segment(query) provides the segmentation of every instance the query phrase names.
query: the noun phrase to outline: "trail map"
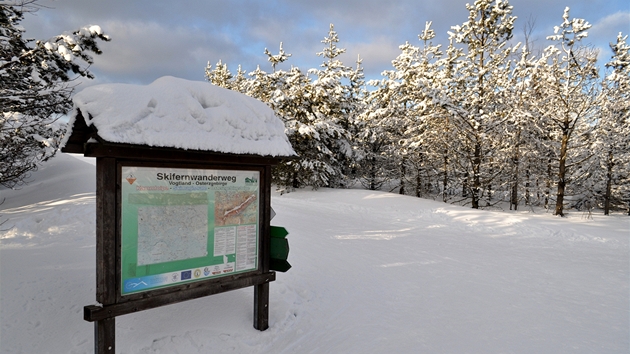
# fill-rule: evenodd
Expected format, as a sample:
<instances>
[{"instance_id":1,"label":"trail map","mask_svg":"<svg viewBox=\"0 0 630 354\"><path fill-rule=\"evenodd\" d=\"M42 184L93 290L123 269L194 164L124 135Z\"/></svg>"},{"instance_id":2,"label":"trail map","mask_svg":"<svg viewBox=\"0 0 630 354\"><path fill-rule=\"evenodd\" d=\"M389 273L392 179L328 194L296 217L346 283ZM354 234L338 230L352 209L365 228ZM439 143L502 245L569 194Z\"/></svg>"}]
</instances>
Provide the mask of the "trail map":
<instances>
[{"instance_id":1,"label":"trail map","mask_svg":"<svg viewBox=\"0 0 630 354\"><path fill-rule=\"evenodd\" d=\"M143 265L207 256L208 229L208 205L185 205L181 206L166 206L144 207L138 208L138 254L137 265Z\"/></svg>"},{"instance_id":2,"label":"trail map","mask_svg":"<svg viewBox=\"0 0 630 354\"><path fill-rule=\"evenodd\" d=\"M122 214L121 229L122 242L121 257L122 294L126 294L213 277L254 270L258 268L259 222L259 171L166 168L150 167L123 167L121 184L122 198L121 210Z\"/></svg>"}]
</instances>

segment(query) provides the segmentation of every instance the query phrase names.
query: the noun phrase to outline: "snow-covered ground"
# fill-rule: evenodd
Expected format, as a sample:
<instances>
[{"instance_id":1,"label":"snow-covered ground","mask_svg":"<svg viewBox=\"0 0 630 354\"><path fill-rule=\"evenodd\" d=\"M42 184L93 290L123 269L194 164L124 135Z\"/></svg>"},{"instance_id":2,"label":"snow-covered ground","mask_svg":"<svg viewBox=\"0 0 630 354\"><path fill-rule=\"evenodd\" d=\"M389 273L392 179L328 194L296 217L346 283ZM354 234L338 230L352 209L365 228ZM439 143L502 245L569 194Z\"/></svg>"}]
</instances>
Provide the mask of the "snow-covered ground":
<instances>
[{"instance_id":1,"label":"snow-covered ground","mask_svg":"<svg viewBox=\"0 0 630 354\"><path fill-rule=\"evenodd\" d=\"M630 349L630 267L629 254L630 218L619 215L608 217L596 213L592 220L583 219L578 212L561 219L545 213L479 211L422 199L372 191L322 189L317 191L303 190L273 197L272 204L277 214L271 224L285 226L289 231L291 271L279 274L270 287L270 328L262 333L252 328L253 288L249 288L159 308L117 318L117 348L120 353L586 353L628 353ZM0 208L0 220L8 220L1 228L13 228L0 233L0 353L92 353L93 324L83 321L83 306L95 303L95 225L94 164L61 153L34 174L34 182L18 191L0 190L5 202Z\"/></svg>"}]
</instances>

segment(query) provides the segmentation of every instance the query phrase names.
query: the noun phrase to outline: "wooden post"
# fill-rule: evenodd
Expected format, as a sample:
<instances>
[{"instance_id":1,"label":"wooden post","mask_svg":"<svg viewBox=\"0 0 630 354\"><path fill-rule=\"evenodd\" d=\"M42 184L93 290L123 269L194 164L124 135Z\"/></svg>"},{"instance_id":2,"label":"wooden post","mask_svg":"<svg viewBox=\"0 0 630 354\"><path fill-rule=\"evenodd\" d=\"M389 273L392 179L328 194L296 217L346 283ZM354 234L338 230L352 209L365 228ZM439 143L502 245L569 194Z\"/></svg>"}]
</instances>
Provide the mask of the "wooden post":
<instances>
[{"instance_id":1,"label":"wooden post","mask_svg":"<svg viewBox=\"0 0 630 354\"><path fill-rule=\"evenodd\" d=\"M94 350L96 354L111 354L115 353L115 317L97 321L94 322L95 334L95 350Z\"/></svg>"},{"instance_id":2,"label":"wooden post","mask_svg":"<svg viewBox=\"0 0 630 354\"><path fill-rule=\"evenodd\" d=\"M254 328L263 331L269 328L268 322L269 308L269 282L264 284L256 285L254 291Z\"/></svg>"},{"instance_id":3,"label":"wooden post","mask_svg":"<svg viewBox=\"0 0 630 354\"><path fill-rule=\"evenodd\" d=\"M261 175L261 202L263 211L259 252L260 255L270 255L270 246L271 240L270 229L271 207L271 166L264 167L264 171ZM263 331L268 329L269 301L269 282L255 286L254 293L254 328ZM270 264L269 256L259 257L261 271L265 273L269 272Z\"/></svg>"},{"instance_id":4,"label":"wooden post","mask_svg":"<svg viewBox=\"0 0 630 354\"><path fill-rule=\"evenodd\" d=\"M117 205L117 191L116 187L117 177L116 159L112 158L102 158L97 158L96 191L97 196L96 207L96 277L97 281L96 288L97 301L104 305L116 304L116 259ZM95 354L115 353L115 318L109 318L95 322Z\"/></svg>"}]
</instances>

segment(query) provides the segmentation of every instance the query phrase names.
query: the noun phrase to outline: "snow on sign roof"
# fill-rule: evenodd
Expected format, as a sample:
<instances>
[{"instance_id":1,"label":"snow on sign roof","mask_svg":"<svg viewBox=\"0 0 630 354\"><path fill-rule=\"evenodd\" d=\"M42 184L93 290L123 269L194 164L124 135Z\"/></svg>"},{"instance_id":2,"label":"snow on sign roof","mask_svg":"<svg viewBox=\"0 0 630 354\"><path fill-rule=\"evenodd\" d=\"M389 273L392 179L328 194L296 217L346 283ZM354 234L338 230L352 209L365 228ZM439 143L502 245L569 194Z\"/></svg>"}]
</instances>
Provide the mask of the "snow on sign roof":
<instances>
[{"instance_id":1,"label":"snow on sign roof","mask_svg":"<svg viewBox=\"0 0 630 354\"><path fill-rule=\"evenodd\" d=\"M217 152L237 154L252 154L266 156L294 156L295 154L284 132L284 124L267 105L253 98L204 82L187 80L171 77L163 77L146 86L123 84L106 84L89 87L74 95L74 111L71 117L65 137L64 146L72 133L72 129L79 114L83 117L87 126L96 128L99 137L108 142Z\"/></svg>"}]
</instances>

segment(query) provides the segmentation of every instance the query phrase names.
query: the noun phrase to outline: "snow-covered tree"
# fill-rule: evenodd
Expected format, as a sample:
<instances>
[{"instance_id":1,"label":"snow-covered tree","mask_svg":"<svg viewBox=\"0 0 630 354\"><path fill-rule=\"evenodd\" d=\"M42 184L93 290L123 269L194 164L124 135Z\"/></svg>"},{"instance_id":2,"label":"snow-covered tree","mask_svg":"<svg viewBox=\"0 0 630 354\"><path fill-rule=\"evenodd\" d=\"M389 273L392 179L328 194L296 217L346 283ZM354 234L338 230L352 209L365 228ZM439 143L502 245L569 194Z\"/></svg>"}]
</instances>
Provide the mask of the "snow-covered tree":
<instances>
[{"instance_id":1,"label":"snow-covered tree","mask_svg":"<svg viewBox=\"0 0 630 354\"><path fill-rule=\"evenodd\" d=\"M355 138L360 148L361 153L357 162L358 166L358 178L365 189L378 190L386 183L393 178L397 178L400 169L394 156L395 144L390 123L395 110L390 99L391 90L386 79L378 82L372 81L367 84L379 87L367 94L364 100L366 108L359 116L356 124L358 132Z\"/></svg>"},{"instance_id":2,"label":"snow-covered tree","mask_svg":"<svg viewBox=\"0 0 630 354\"><path fill-rule=\"evenodd\" d=\"M435 168L441 175L441 184L440 191L443 201L447 202L452 196L457 195L456 189L460 186L462 190L462 195L466 195L468 189L461 186L462 176L467 174L461 172L459 160L462 158L460 153L463 149L461 144L462 140L458 136L458 131L455 127L452 109L448 109L450 98L450 88L457 85L456 77L457 73L457 63L463 55L462 49L455 46L452 37L445 51L446 55L435 63L436 72L432 80L427 81L427 85L423 85L424 94L432 99L433 111L430 118L425 141L431 144L430 152Z\"/></svg>"},{"instance_id":3,"label":"snow-covered tree","mask_svg":"<svg viewBox=\"0 0 630 354\"><path fill-rule=\"evenodd\" d=\"M613 205L624 205L630 214L630 46L627 42L627 37L619 33L615 43L610 44L613 54L611 60L605 65L608 69L607 75L604 80L599 102L600 111L596 150L597 170L595 174L598 183L593 187L597 195L602 201L604 209L604 214L608 215Z\"/></svg>"},{"instance_id":4,"label":"snow-covered tree","mask_svg":"<svg viewBox=\"0 0 630 354\"><path fill-rule=\"evenodd\" d=\"M280 42L279 50L279 54L274 54L270 53L266 47L264 52L268 57L268 61L271 63L273 71L275 72L276 68L277 65L288 60L288 58L292 56L292 54L289 54L284 51L282 42Z\"/></svg>"},{"instance_id":5,"label":"snow-covered tree","mask_svg":"<svg viewBox=\"0 0 630 354\"><path fill-rule=\"evenodd\" d=\"M110 41L109 37L96 25L89 26L44 40L23 39L24 30L20 25L25 13L36 11L38 7L35 1L6 1L0 4L0 105L2 112L0 119L0 185L11 188L23 183L29 172L35 170L40 162L45 161L53 156L57 150L63 131L55 127L55 123L60 116L68 112L72 107L71 97L74 87L70 82L77 76L94 78L88 67L94 62L90 53L101 54L96 40Z\"/></svg>"},{"instance_id":6,"label":"snow-covered tree","mask_svg":"<svg viewBox=\"0 0 630 354\"><path fill-rule=\"evenodd\" d=\"M222 60L219 60L213 69L209 61L205 70L205 76L208 81L214 85L229 89L233 89L233 85L232 81L234 77L228 68L227 64L223 63Z\"/></svg>"},{"instance_id":7,"label":"snow-covered tree","mask_svg":"<svg viewBox=\"0 0 630 354\"><path fill-rule=\"evenodd\" d=\"M398 193L407 194L414 190L417 196L422 183L418 182L422 174L422 169L426 161L423 150L424 145L416 143L422 139L421 135L425 127L422 107L426 107L420 88L420 78L430 74L422 71L429 69L420 60L420 48L407 42L399 47L401 52L392 62L393 70L386 70L381 74L386 77L379 81L372 80L369 84L378 87L367 95L371 110L363 115L363 123L366 129L362 131L368 158L364 161L370 186L374 185L374 179L391 180L398 180ZM381 159L386 159L389 163L381 163Z\"/></svg>"},{"instance_id":8,"label":"snow-covered tree","mask_svg":"<svg viewBox=\"0 0 630 354\"><path fill-rule=\"evenodd\" d=\"M453 115L453 126L456 130L463 148L455 162L460 164L463 176L464 195L469 196L473 208L480 208L482 199L489 202L501 171L506 168L499 151L506 148L506 139L502 139L501 128L507 118L504 112L506 108L502 90L507 70L509 56L512 50L507 44L512 35L515 17L511 15L513 8L505 0L476 0L473 5L467 4L469 19L460 26L454 26L449 34L451 39L456 43L464 45L464 56L457 62L451 84L447 89L448 100L441 105Z\"/></svg>"},{"instance_id":9,"label":"snow-covered tree","mask_svg":"<svg viewBox=\"0 0 630 354\"><path fill-rule=\"evenodd\" d=\"M285 131L294 149L299 156L296 160L286 161L277 166L274 172L274 180L280 189L287 189L300 188L305 186L320 187L329 185L332 178L339 174L337 155L331 149L345 132L333 121L328 120L326 116L321 114L319 103L313 99L314 87L308 76L294 66L286 76L286 84L276 89L272 98L274 110L285 121Z\"/></svg>"},{"instance_id":10,"label":"snow-covered tree","mask_svg":"<svg viewBox=\"0 0 630 354\"><path fill-rule=\"evenodd\" d=\"M447 112L438 105L434 104L432 92L443 89L444 78L449 75L448 60L441 60L442 53L440 45L434 45L432 41L435 37L435 31L431 28L432 22L426 22L425 28L419 36L422 46L418 48L417 64L415 68L412 83L414 90L414 99L413 114L408 116L401 144L409 153L409 165L408 174L411 178L408 185L413 186L414 196L421 197L434 190L442 194L443 199L447 197L445 191L448 178L448 161L444 159L448 145L453 144L449 140L450 127ZM438 187L439 179L442 183L442 187Z\"/></svg>"},{"instance_id":11,"label":"snow-covered tree","mask_svg":"<svg viewBox=\"0 0 630 354\"><path fill-rule=\"evenodd\" d=\"M366 109L366 105L365 98L367 94L366 84L364 70L362 64L363 60L358 54L355 69L348 71L348 84L346 88L347 98L347 116L343 123L346 123L345 129L350 138L349 141L352 150L351 155L347 160L344 173L347 179L353 181L358 178L360 167L359 161L364 154L359 135L361 131L360 122L360 116Z\"/></svg>"},{"instance_id":12,"label":"snow-covered tree","mask_svg":"<svg viewBox=\"0 0 630 354\"><path fill-rule=\"evenodd\" d=\"M309 74L315 76L310 94L313 103L314 113L320 121L325 122L325 126L330 130L325 134L330 137L325 147L334 155L332 161L336 163L330 166L334 172L328 177L327 187L342 187L348 184L347 177L350 173L352 162L352 150L351 137L349 133L350 128L354 123L355 101L350 101L352 93L347 80L354 75L354 70L346 66L339 60L339 56L347 51L337 46L339 42L338 34L334 29L334 25L330 24L328 34L322 41L324 48L316 54L324 59L320 69L309 69Z\"/></svg>"},{"instance_id":13,"label":"snow-covered tree","mask_svg":"<svg viewBox=\"0 0 630 354\"><path fill-rule=\"evenodd\" d=\"M549 129L550 143L555 152L554 160L558 163L553 166L557 170L556 179L557 186L556 201L554 215L564 216L565 195L570 182L575 182L584 175L586 161L592 156L589 139L595 126L598 70L595 65L597 53L582 45L580 41L588 35L587 30L592 26L583 19L570 19L569 8L565 8L562 24L554 29L555 34L547 38L557 43L546 48L541 60L547 65L539 65L541 78L536 89L540 92L541 98L536 107L542 117L545 128Z\"/></svg>"},{"instance_id":14,"label":"snow-covered tree","mask_svg":"<svg viewBox=\"0 0 630 354\"><path fill-rule=\"evenodd\" d=\"M547 161L545 152L549 149L541 142L548 136L540 125L541 119L540 113L532 107L540 98L539 93L533 89L532 82L536 82L536 66L541 64L540 60L531 54L529 45L514 47L515 54L518 50L522 51L511 61L510 71L503 85L505 103L507 119L503 128L504 136L509 142L509 147L504 151L507 155L508 167L500 178L505 182L506 188L505 193L510 203L510 210L517 210L521 201L524 200L526 205L538 204L538 200L531 197L540 194L539 182L547 164L541 164L541 155Z\"/></svg>"},{"instance_id":15,"label":"snow-covered tree","mask_svg":"<svg viewBox=\"0 0 630 354\"><path fill-rule=\"evenodd\" d=\"M258 65L256 69L247 75L251 78L242 84L245 88L243 92L248 95L268 104L270 104L271 96L275 88L273 87L268 73L264 71Z\"/></svg>"}]
</instances>

